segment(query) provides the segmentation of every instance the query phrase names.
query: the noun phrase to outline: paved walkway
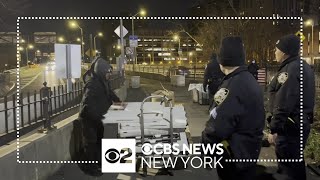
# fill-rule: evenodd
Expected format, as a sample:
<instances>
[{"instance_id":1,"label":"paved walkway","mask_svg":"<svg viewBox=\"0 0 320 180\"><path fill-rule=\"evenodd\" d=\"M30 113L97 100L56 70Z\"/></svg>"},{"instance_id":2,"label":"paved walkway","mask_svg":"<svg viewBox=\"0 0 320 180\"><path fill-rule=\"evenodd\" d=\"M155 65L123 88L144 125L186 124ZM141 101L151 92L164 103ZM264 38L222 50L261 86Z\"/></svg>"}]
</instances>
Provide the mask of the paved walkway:
<instances>
[{"instance_id":1,"label":"paved walkway","mask_svg":"<svg viewBox=\"0 0 320 180\"><path fill-rule=\"evenodd\" d=\"M139 173L133 174L105 174L100 177L92 177L85 174L74 164L66 164L54 175L48 179L51 180L66 180L77 179L82 180L101 179L106 179L133 180L148 179L158 180L179 179L188 180L201 179L205 180L209 179L211 180L218 179L217 174L215 169L211 170L203 169L194 169L190 167L186 169L172 171L174 176L164 175L159 175L162 173L157 170L150 170L147 177L142 177ZM173 87L167 82L162 82L164 87L175 92L175 104L183 104L187 113L189 129L193 143L198 141L205 124L208 119L208 105L200 105L197 103L193 103L191 93L187 91L188 87ZM161 90L162 88L159 81L147 79L141 79L141 87L137 89L128 89L128 95L126 101L129 102L140 102L148 95L157 90ZM274 178L272 174L274 174L276 170L276 163L260 163L258 167L258 175L257 179L262 180L279 180L282 178ZM272 148L263 148L261 154L260 158L269 159L275 159L274 153L274 149ZM320 178L313 175L308 169L308 180L320 180Z\"/></svg>"}]
</instances>

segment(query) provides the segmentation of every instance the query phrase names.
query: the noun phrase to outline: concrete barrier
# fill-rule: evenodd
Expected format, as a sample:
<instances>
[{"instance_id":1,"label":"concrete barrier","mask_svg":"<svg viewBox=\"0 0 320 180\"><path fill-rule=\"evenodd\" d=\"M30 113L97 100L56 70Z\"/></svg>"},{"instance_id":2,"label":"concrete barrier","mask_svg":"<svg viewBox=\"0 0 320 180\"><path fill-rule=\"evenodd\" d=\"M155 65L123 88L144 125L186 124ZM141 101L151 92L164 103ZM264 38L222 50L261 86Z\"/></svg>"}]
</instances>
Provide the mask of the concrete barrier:
<instances>
[{"instance_id":1,"label":"concrete barrier","mask_svg":"<svg viewBox=\"0 0 320 180\"><path fill-rule=\"evenodd\" d=\"M75 136L76 130L75 128L77 123L78 113L55 124L58 128L48 134L35 133L20 138L19 145L19 161L25 163L17 163L17 142L13 141L6 145L0 147L0 169L1 179L10 180L44 180L56 172L63 164L61 161L70 161L74 157L75 147L77 147L77 142L80 138ZM127 89L125 85L120 88L115 90L115 92L121 100L125 100L127 95Z\"/></svg>"},{"instance_id":2,"label":"concrete barrier","mask_svg":"<svg viewBox=\"0 0 320 180\"><path fill-rule=\"evenodd\" d=\"M128 71L125 73L131 76L139 76L143 78L152 79L162 81L170 81L170 77L169 76L165 76L161 74L148 73L144 72L130 72Z\"/></svg>"},{"instance_id":3,"label":"concrete barrier","mask_svg":"<svg viewBox=\"0 0 320 180\"><path fill-rule=\"evenodd\" d=\"M20 139L19 158L20 162L28 161L28 163L17 163L16 142L13 142L0 148L0 173L3 179L10 180L29 180L34 179L41 180L46 178L51 175L59 169L63 165L60 163L54 163L54 161L61 161L70 160L71 157L70 152L69 145L71 141L73 126L72 122L77 119L78 115L76 114L58 123L56 123L57 129L48 134L44 134L36 133L25 137ZM40 161L52 161L52 163L44 163L40 163Z\"/></svg>"}]
</instances>

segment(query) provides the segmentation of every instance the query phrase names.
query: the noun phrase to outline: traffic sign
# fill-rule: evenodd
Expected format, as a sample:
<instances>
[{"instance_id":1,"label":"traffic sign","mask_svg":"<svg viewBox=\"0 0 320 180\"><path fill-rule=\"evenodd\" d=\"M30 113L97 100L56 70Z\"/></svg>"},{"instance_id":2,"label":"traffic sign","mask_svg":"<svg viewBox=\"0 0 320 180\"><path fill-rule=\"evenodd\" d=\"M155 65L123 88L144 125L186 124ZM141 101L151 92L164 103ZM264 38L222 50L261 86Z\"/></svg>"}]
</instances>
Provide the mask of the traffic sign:
<instances>
[{"instance_id":1,"label":"traffic sign","mask_svg":"<svg viewBox=\"0 0 320 180\"><path fill-rule=\"evenodd\" d=\"M96 51L92 49L91 51L92 55L92 56L96 56ZM85 54L90 57L90 49L88 49Z\"/></svg>"},{"instance_id":2,"label":"traffic sign","mask_svg":"<svg viewBox=\"0 0 320 180\"><path fill-rule=\"evenodd\" d=\"M131 47L126 47L126 54L129 55L133 55L134 53L134 49Z\"/></svg>"},{"instance_id":3,"label":"traffic sign","mask_svg":"<svg viewBox=\"0 0 320 180\"><path fill-rule=\"evenodd\" d=\"M120 26L118 26L114 31L121 39L120 32ZM123 38L128 32L128 31L123 25Z\"/></svg>"},{"instance_id":4,"label":"traffic sign","mask_svg":"<svg viewBox=\"0 0 320 180\"><path fill-rule=\"evenodd\" d=\"M129 37L129 41L130 47L138 47L138 36L130 35Z\"/></svg>"}]
</instances>

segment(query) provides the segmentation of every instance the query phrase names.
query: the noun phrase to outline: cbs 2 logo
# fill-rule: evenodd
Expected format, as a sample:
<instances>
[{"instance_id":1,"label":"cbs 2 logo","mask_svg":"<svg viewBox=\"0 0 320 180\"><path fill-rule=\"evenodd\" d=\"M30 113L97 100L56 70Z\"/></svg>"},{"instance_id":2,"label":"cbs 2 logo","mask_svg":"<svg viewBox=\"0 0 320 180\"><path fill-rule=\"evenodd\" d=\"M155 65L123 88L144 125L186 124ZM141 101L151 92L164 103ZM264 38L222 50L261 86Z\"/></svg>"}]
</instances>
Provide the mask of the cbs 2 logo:
<instances>
[{"instance_id":1,"label":"cbs 2 logo","mask_svg":"<svg viewBox=\"0 0 320 180\"><path fill-rule=\"evenodd\" d=\"M132 163L132 160L130 160L126 159L132 156L132 150L129 148L122 148L119 153L119 151L117 149L111 148L106 151L105 156L106 161L110 163L117 163L119 160L120 158L120 163Z\"/></svg>"}]
</instances>

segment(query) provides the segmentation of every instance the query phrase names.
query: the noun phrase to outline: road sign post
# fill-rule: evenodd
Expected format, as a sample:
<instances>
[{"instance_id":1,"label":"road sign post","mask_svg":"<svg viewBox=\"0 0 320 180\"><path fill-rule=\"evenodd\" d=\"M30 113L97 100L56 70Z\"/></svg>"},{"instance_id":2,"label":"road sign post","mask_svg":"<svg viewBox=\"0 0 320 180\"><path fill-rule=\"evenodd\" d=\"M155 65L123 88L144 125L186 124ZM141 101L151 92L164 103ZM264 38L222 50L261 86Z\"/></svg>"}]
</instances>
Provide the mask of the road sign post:
<instances>
[{"instance_id":1,"label":"road sign post","mask_svg":"<svg viewBox=\"0 0 320 180\"><path fill-rule=\"evenodd\" d=\"M124 52L124 37L128 32L128 31L123 25L123 20L121 17L120 22L120 26L117 27L114 32L120 37L121 51L121 53L119 65L118 67L120 71L122 77L123 75L124 77L124 64L125 60L123 59L125 59Z\"/></svg>"},{"instance_id":2,"label":"road sign post","mask_svg":"<svg viewBox=\"0 0 320 180\"><path fill-rule=\"evenodd\" d=\"M72 84L71 79L74 78L80 78L81 76L81 47L80 45L62 44L55 44L56 65L56 74L57 78L60 78L67 79L67 88L68 92L72 92Z\"/></svg>"}]
</instances>

